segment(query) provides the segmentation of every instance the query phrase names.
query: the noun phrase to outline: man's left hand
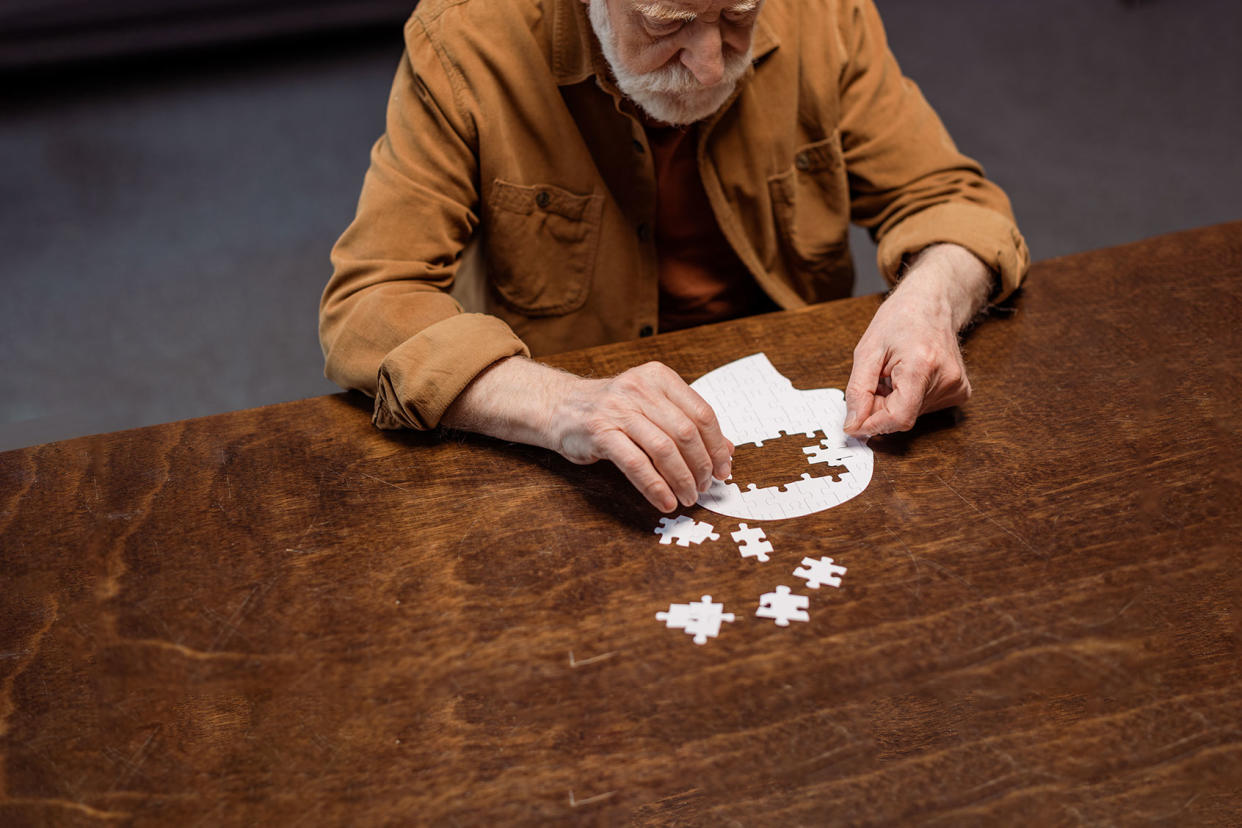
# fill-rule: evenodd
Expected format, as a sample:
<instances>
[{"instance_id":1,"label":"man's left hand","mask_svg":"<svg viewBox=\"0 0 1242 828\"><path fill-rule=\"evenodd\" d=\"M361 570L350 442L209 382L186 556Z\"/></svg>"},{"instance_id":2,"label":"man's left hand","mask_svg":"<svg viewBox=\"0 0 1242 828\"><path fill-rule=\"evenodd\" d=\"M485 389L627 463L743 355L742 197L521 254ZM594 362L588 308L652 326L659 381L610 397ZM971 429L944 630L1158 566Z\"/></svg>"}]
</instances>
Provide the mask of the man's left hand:
<instances>
[{"instance_id":1,"label":"man's left hand","mask_svg":"<svg viewBox=\"0 0 1242 828\"><path fill-rule=\"evenodd\" d=\"M909 430L919 415L964 403L971 393L957 334L980 312L990 294L993 278L991 271L969 251L954 244L938 244L921 251L894 292L880 307L854 351L854 364L845 395L847 410L844 431L854 436L867 436Z\"/></svg>"}]
</instances>

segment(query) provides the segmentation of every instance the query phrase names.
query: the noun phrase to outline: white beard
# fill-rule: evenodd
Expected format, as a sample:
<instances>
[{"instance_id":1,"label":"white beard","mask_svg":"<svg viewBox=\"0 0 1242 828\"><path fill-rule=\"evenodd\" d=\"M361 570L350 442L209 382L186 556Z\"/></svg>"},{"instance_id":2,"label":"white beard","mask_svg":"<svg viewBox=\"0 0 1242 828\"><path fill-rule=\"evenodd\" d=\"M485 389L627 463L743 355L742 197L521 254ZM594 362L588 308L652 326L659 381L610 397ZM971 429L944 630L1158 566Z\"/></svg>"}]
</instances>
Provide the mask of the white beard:
<instances>
[{"instance_id":1,"label":"white beard","mask_svg":"<svg viewBox=\"0 0 1242 828\"><path fill-rule=\"evenodd\" d=\"M704 87L689 69L678 62L644 74L632 72L621 61L615 32L612 27L605 0L589 0L589 15L593 29L619 89L652 119L672 125L687 125L704 119L715 113L729 98L752 60L753 46L744 54L731 53L725 56L724 76L721 82L711 87Z\"/></svg>"}]
</instances>

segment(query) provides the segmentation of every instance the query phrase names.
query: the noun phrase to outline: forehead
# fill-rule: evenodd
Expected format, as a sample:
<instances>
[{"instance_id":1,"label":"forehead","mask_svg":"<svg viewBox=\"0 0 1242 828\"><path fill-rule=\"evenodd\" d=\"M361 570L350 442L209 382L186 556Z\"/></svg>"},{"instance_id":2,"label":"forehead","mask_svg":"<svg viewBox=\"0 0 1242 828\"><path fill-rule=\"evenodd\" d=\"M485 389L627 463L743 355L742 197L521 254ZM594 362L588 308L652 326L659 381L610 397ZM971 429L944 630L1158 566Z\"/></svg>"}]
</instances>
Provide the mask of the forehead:
<instances>
[{"instance_id":1,"label":"forehead","mask_svg":"<svg viewBox=\"0 0 1242 828\"><path fill-rule=\"evenodd\" d=\"M639 12L648 16L664 18L681 18L685 19L727 11L742 12L753 10L760 5L760 0L630 0L630 5Z\"/></svg>"}]
</instances>

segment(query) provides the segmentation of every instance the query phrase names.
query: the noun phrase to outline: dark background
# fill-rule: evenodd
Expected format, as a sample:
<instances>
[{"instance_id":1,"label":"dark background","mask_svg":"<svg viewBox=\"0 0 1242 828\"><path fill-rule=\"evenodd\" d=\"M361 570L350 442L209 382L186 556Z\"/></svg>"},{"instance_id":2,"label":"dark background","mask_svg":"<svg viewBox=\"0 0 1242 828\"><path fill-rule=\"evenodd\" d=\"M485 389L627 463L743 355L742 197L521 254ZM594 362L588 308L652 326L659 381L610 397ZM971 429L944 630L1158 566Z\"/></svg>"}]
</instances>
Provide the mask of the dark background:
<instances>
[{"instance_id":1,"label":"dark background","mask_svg":"<svg viewBox=\"0 0 1242 828\"><path fill-rule=\"evenodd\" d=\"M317 299L330 273L328 250L352 216L371 144L381 131L387 91L401 51L401 24L413 2L238 3L220 0L111 3L0 1L0 347L0 450L311 396L336 390L324 379L316 332ZM1242 218L1242 4L1234 0L1049 0L1021 3L990 0L878 0L896 55L940 113L959 145L1007 190L1036 260L1131 241L1161 233ZM854 234L860 293L881 290L866 234Z\"/></svg>"}]
</instances>

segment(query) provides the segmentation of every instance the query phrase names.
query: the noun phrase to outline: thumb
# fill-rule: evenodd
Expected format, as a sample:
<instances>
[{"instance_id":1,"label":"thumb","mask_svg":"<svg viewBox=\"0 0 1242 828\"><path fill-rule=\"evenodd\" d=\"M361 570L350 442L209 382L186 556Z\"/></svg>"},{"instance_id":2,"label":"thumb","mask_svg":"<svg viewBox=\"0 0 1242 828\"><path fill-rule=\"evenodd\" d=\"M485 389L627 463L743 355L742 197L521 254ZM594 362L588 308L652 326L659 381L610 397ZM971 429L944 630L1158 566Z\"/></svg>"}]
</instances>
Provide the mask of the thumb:
<instances>
[{"instance_id":1,"label":"thumb","mask_svg":"<svg viewBox=\"0 0 1242 828\"><path fill-rule=\"evenodd\" d=\"M864 357L856 356L845 392L846 416L843 426L845 432L856 435L861 425L872 414L882 362L878 354L872 354Z\"/></svg>"},{"instance_id":2,"label":"thumb","mask_svg":"<svg viewBox=\"0 0 1242 828\"><path fill-rule=\"evenodd\" d=\"M877 401L875 413L859 427L861 431L870 434L885 434L906 431L912 428L922 408L925 396L931 380L927 375L910 371L900 371L900 365L893 371L893 393Z\"/></svg>"}]
</instances>

